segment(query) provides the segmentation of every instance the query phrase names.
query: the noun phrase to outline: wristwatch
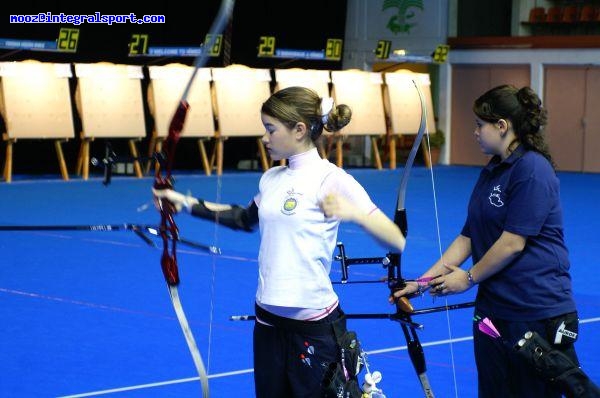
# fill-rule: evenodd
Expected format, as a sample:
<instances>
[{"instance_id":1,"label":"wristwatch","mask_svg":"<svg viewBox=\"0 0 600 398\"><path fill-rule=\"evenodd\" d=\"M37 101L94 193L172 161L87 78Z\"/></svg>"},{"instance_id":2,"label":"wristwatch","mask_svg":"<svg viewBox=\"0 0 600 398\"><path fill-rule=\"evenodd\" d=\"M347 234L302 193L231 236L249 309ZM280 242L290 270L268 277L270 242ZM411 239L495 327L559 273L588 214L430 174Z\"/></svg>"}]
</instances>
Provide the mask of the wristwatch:
<instances>
[{"instance_id":1,"label":"wristwatch","mask_svg":"<svg viewBox=\"0 0 600 398\"><path fill-rule=\"evenodd\" d=\"M472 274L470 269L467 271L467 275L468 281L470 285L471 286L475 285L475 282L474 282Z\"/></svg>"}]
</instances>

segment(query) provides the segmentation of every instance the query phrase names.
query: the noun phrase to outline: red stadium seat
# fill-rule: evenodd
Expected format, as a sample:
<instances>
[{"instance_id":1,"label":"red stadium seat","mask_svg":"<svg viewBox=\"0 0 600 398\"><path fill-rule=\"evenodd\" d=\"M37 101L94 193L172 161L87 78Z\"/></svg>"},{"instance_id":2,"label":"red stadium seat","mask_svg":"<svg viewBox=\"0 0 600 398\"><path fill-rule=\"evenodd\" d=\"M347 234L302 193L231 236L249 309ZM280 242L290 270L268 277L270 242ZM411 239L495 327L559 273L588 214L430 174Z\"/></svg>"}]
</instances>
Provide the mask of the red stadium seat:
<instances>
[{"instance_id":1,"label":"red stadium seat","mask_svg":"<svg viewBox=\"0 0 600 398\"><path fill-rule=\"evenodd\" d=\"M553 6L548 9L546 16L546 22L551 23L558 23L562 21L562 8L558 6Z\"/></svg>"},{"instance_id":2,"label":"red stadium seat","mask_svg":"<svg viewBox=\"0 0 600 398\"><path fill-rule=\"evenodd\" d=\"M563 8L561 22L566 23L574 23L578 22L579 18L579 7L576 5L568 5Z\"/></svg>"},{"instance_id":3,"label":"red stadium seat","mask_svg":"<svg viewBox=\"0 0 600 398\"><path fill-rule=\"evenodd\" d=\"M529 15L529 22L532 23L540 23L545 22L546 17L545 10L543 7L535 7L530 10Z\"/></svg>"}]
</instances>

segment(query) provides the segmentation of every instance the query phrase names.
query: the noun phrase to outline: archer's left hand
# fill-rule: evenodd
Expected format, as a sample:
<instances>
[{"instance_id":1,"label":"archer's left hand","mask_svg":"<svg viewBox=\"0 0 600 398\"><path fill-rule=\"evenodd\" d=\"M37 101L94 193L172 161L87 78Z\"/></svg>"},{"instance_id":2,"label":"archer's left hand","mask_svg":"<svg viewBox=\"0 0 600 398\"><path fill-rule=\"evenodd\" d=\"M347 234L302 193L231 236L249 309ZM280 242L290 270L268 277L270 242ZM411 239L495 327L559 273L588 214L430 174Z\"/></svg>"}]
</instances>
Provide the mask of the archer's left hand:
<instances>
[{"instance_id":1,"label":"archer's left hand","mask_svg":"<svg viewBox=\"0 0 600 398\"><path fill-rule=\"evenodd\" d=\"M467 290L471 287L468 277L467 272L459 267L447 264L443 266L451 272L440 276L429 282L431 289L429 289L430 295L435 296L440 296L461 293Z\"/></svg>"},{"instance_id":2,"label":"archer's left hand","mask_svg":"<svg viewBox=\"0 0 600 398\"><path fill-rule=\"evenodd\" d=\"M355 206L354 206L347 200L343 197L338 195L332 194L328 194L324 199L321 204L323 210L326 217L335 217L343 221L354 221L356 216L358 212Z\"/></svg>"}]
</instances>

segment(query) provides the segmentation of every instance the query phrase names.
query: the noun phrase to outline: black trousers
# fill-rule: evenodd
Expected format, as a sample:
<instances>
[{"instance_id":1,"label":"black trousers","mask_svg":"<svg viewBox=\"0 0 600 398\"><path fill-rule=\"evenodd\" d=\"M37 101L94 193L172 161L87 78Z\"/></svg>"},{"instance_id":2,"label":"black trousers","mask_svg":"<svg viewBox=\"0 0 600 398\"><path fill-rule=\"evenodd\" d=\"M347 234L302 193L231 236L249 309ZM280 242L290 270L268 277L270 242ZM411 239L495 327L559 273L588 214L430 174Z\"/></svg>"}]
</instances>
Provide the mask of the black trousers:
<instances>
[{"instance_id":1,"label":"black trousers","mask_svg":"<svg viewBox=\"0 0 600 398\"><path fill-rule=\"evenodd\" d=\"M333 325L340 326L336 321L342 317L343 313L339 307L326 317L318 321L305 322L282 318L258 308L257 317L275 326L269 326L256 322L254 328L254 373L256 398L321 398L323 377L330 363L340 361L340 353Z\"/></svg>"}]
</instances>

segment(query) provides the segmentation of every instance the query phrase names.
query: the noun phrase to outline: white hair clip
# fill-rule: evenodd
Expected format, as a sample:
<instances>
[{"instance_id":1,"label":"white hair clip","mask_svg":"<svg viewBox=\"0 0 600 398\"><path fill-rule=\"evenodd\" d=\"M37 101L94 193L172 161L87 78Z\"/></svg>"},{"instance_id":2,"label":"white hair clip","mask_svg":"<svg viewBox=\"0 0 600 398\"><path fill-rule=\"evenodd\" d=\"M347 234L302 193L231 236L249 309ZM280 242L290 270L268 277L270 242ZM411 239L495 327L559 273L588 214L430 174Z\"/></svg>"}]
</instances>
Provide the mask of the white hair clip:
<instances>
[{"instance_id":1,"label":"white hair clip","mask_svg":"<svg viewBox=\"0 0 600 398\"><path fill-rule=\"evenodd\" d=\"M334 104L334 99L330 97L325 97L327 98L322 98L321 103L321 109L322 123L325 124L327 123L328 116L331 111L332 111Z\"/></svg>"}]
</instances>

